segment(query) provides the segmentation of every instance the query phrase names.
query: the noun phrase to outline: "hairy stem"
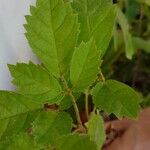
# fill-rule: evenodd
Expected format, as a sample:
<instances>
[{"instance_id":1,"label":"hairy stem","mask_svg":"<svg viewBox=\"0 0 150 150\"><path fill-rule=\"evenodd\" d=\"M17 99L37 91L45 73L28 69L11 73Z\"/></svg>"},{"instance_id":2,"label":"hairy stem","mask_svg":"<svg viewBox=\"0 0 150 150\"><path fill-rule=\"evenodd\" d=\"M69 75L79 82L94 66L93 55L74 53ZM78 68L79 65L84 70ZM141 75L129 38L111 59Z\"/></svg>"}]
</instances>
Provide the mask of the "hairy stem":
<instances>
[{"instance_id":1,"label":"hairy stem","mask_svg":"<svg viewBox=\"0 0 150 150\"><path fill-rule=\"evenodd\" d=\"M71 89L69 87L67 83L67 82L63 76L62 75L61 79L63 83L65 89L68 95L71 97L72 101L76 116L78 125L81 127L83 127L82 122L80 116L79 110L77 105L76 100L73 94Z\"/></svg>"}]
</instances>

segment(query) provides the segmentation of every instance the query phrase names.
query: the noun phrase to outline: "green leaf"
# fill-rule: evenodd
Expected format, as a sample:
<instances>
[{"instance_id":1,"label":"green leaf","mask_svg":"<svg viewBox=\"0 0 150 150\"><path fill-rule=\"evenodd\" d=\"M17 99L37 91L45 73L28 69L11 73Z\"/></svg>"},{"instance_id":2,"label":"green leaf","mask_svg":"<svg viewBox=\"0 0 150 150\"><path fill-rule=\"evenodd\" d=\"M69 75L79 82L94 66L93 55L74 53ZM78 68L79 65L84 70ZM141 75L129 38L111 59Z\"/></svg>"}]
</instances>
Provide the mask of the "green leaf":
<instances>
[{"instance_id":1,"label":"green leaf","mask_svg":"<svg viewBox=\"0 0 150 150\"><path fill-rule=\"evenodd\" d=\"M59 105L59 109L61 110L65 110L69 109L72 105L72 100L70 96L66 95L61 101Z\"/></svg>"},{"instance_id":2,"label":"green leaf","mask_svg":"<svg viewBox=\"0 0 150 150\"><path fill-rule=\"evenodd\" d=\"M120 8L118 6L118 22L121 27L123 34L125 46L126 56L128 59L132 59L132 55L133 56L135 52L132 41L132 37L129 30L129 25L128 21L126 17L122 12Z\"/></svg>"},{"instance_id":3,"label":"green leaf","mask_svg":"<svg viewBox=\"0 0 150 150\"><path fill-rule=\"evenodd\" d=\"M85 42L89 41L91 37L94 37L97 46L99 50L102 50L102 56L104 55L107 47L108 47L110 40L112 36L113 27L115 22L116 14L116 9L114 5L109 1L111 0L73 0L73 7L75 10L79 15L80 28L81 32L80 33L78 42L79 44L83 41Z\"/></svg>"},{"instance_id":4,"label":"green leaf","mask_svg":"<svg viewBox=\"0 0 150 150\"><path fill-rule=\"evenodd\" d=\"M42 100L46 102L53 103L55 103L55 99L57 101L56 97L60 96L62 94L62 90L57 80L51 75L42 67L40 65L36 65L30 62L29 64L19 63L18 62L16 66L12 65L9 65L10 72L14 79L12 81L14 85L18 86L19 92L22 94L32 96L36 98L35 100Z\"/></svg>"},{"instance_id":5,"label":"green leaf","mask_svg":"<svg viewBox=\"0 0 150 150\"><path fill-rule=\"evenodd\" d=\"M19 149L24 150L41 150L42 146L38 145L40 144L35 143L33 139L31 138L33 137L31 137L26 134L22 133L23 134L20 134L16 136L15 136L11 139L6 139L8 140L2 143L0 143L0 149L3 150L21 150Z\"/></svg>"},{"instance_id":6,"label":"green leaf","mask_svg":"<svg viewBox=\"0 0 150 150\"><path fill-rule=\"evenodd\" d=\"M31 7L31 16L27 16L26 18L27 22L27 25L25 25L26 31L27 31L26 36L34 52L40 59L47 68L54 76L59 77L61 73L66 73L68 68L73 51L77 40L79 27L77 15L73 13L73 11L70 5L70 3L64 3L63 0L37 0L36 7Z\"/></svg>"},{"instance_id":7,"label":"green leaf","mask_svg":"<svg viewBox=\"0 0 150 150\"><path fill-rule=\"evenodd\" d=\"M89 137L86 135L70 134L71 135L67 135L62 137L56 141L56 150L97 150L96 143L95 143L92 141L90 141Z\"/></svg>"},{"instance_id":8,"label":"green leaf","mask_svg":"<svg viewBox=\"0 0 150 150\"><path fill-rule=\"evenodd\" d=\"M150 53L150 40L145 40L139 37L133 37L133 42L135 49L141 49L148 53Z\"/></svg>"},{"instance_id":9,"label":"green leaf","mask_svg":"<svg viewBox=\"0 0 150 150\"><path fill-rule=\"evenodd\" d=\"M59 104L59 110L66 110L70 108L71 106L72 108L73 102L72 104L72 99L69 95L65 95L65 96L61 101ZM81 93L79 92L77 93L73 93L73 94L75 98L77 102L78 100L78 99L81 95Z\"/></svg>"},{"instance_id":10,"label":"green leaf","mask_svg":"<svg viewBox=\"0 0 150 150\"><path fill-rule=\"evenodd\" d=\"M109 113L113 113L119 118L124 116L127 117L133 118L137 117L140 107L139 105L140 99L138 95L133 89L126 85L120 82L113 80L112 80L105 81L107 82L97 84L92 93L94 101L95 106Z\"/></svg>"},{"instance_id":11,"label":"green leaf","mask_svg":"<svg viewBox=\"0 0 150 150\"><path fill-rule=\"evenodd\" d=\"M30 128L31 126L31 124L38 114L39 111L42 107L42 103L37 103L37 102L27 98L26 97L16 93L12 92L4 91L0 91L0 142L6 141L6 139L10 139L13 136L17 135L21 132L23 132Z\"/></svg>"},{"instance_id":12,"label":"green leaf","mask_svg":"<svg viewBox=\"0 0 150 150\"><path fill-rule=\"evenodd\" d=\"M37 143L45 144L49 145L47 144L53 145L55 140L60 137L66 134L67 134L71 133L72 125L72 120L70 116L67 113L63 112L58 112L51 111L47 112L41 112L41 113L34 122L33 125L33 134Z\"/></svg>"},{"instance_id":13,"label":"green leaf","mask_svg":"<svg viewBox=\"0 0 150 150\"><path fill-rule=\"evenodd\" d=\"M30 99L24 96L13 92L5 91L0 91L0 120L3 119L4 119L18 115L29 112L35 110L42 108L42 103L37 103L39 102L32 100L34 99Z\"/></svg>"},{"instance_id":14,"label":"green leaf","mask_svg":"<svg viewBox=\"0 0 150 150\"><path fill-rule=\"evenodd\" d=\"M128 20L130 21L134 20L139 13L140 7L140 6L136 0L128 0L125 5L126 5L126 9L125 14Z\"/></svg>"},{"instance_id":15,"label":"green leaf","mask_svg":"<svg viewBox=\"0 0 150 150\"><path fill-rule=\"evenodd\" d=\"M90 134L90 138L91 140L96 142L98 149L102 149L101 148L103 145L106 138L104 126L104 123L102 117L99 115L95 115L97 114L92 113L89 120L86 124L88 131L89 136Z\"/></svg>"},{"instance_id":16,"label":"green leaf","mask_svg":"<svg viewBox=\"0 0 150 150\"><path fill-rule=\"evenodd\" d=\"M35 110L37 111L33 111L25 113L19 114L15 116L10 117L5 119L1 119L0 122L0 143L5 142L7 140L12 138L12 137L17 135L21 133L19 132L27 132L31 127L31 125L34 120L38 115L39 114L39 110Z\"/></svg>"},{"instance_id":17,"label":"green leaf","mask_svg":"<svg viewBox=\"0 0 150 150\"><path fill-rule=\"evenodd\" d=\"M77 91L82 91L84 90L93 83L96 78L97 75L99 71L99 65L100 61L99 58L99 54L94 41L92 38L90 41L86 43L82 42L78 48L76 48L71 62L70 73L71 82L73 86L73 89Z\"/></svg>"}]
</instances>

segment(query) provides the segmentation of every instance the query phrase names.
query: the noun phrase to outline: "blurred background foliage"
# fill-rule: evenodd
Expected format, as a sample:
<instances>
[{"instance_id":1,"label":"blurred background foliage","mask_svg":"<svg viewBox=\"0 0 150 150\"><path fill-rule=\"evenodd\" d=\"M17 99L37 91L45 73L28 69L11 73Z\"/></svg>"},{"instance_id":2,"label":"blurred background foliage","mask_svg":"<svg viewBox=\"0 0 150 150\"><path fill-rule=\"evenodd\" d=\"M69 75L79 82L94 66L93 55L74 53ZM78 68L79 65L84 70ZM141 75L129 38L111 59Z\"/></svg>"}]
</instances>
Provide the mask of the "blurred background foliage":
<instances>
[{"instance_id":1,"label":"blurred background foliage","mask_svg":"<svg viewBox=\"0 0 150 150\"><path fill-rule=\"evenodd\" d=\"M142 101L142 106L150 106L150 70L150 0L114 0L114 3L117 3L117 6L118 12L115 26L113 36L106 54L105 54L103 63L102 64L102 68L103 72L107 79L108 78L112 78L123 82L129 85L139 92L139 93L144 101L143 103Z\"/></svg>"}]
</instances>

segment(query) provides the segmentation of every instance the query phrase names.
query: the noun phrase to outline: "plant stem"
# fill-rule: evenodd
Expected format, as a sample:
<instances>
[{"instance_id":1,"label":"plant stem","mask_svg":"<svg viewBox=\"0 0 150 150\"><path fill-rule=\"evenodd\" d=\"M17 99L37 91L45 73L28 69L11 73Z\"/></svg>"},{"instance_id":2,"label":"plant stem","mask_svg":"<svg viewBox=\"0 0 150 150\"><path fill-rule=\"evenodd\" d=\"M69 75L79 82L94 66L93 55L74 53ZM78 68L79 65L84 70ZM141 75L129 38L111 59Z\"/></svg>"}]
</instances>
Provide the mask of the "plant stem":
<instances>
[{"instance_id":1,"label":"plant stem","mask_svg":"<svg viewBox=\"0 0 150 150\"><path fill-rule=\"evenodd\" d=\"M87 120L89 117L89 104L88 95L89 97L88 89L85 93L85 108Z\"/></svg>"},{"instance_id":2,"label":"plant stem","mask_svg":"<svg viewBox=\"0 0 150 150\"><path fill-rule=\"evenodd\" d=\"M77 105L76 100L73 94L71 89L69 87L67 83L67 82L63 76L62 75L61 79L63 83L64 87L67 92L67 94L71 97L72 101L76 116L78 125L81 127L83 127L82 122L80 116L79 110Z\"/></svg>"},{"instance_id":3,"label":"plant stem","mask_svg":"<svg viewBox=\"0 0 150 150\"><path fill-rule=\"evenodd\" d=\"M79 126L82 126L82 122L80 116L79 110L74 96L73 95L71 91L70 94L69 94L72 99L72 101L75 112L77 120Z\"/></svg>"},{"instance_id":4,"label":"plant stem","mask_svg":"<svg viewBox=\"0 0 150 150\"><path fill-rule=\"evenodd\" d=\"M105 78L102 72L100 70L100 76L102 81L104 82L105 80Z\"/></svg>"}]
</instances>

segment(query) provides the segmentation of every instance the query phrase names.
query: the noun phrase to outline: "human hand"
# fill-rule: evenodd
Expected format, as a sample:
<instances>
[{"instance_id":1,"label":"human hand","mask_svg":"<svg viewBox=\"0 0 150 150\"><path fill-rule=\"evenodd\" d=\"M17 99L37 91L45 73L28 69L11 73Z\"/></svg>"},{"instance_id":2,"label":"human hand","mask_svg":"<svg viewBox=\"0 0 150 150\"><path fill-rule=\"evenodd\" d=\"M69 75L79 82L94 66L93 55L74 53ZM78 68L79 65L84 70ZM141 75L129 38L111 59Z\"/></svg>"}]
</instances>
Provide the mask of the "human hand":
<instances>
[{"instance_id":1,"label":"human hand","mask_svg":"<svg viewBox=\"0 0 150 150\"><path fill-rule=\"evenodd\" d=\"M140 113L139 118L138 120L130 120L126 119L119 121L114 121L107 123L106 128L110 127L111 125L111 129L117 132L117 133L121 133L120 135L118 134L118 135L111 143L106 146L103 150L150 150L150 108L147 108Z\"/></svg>"}]
</instances>

